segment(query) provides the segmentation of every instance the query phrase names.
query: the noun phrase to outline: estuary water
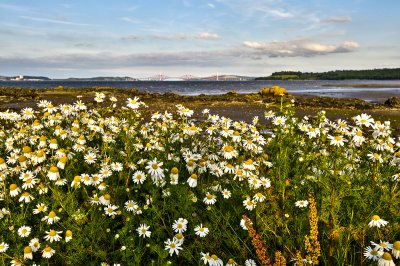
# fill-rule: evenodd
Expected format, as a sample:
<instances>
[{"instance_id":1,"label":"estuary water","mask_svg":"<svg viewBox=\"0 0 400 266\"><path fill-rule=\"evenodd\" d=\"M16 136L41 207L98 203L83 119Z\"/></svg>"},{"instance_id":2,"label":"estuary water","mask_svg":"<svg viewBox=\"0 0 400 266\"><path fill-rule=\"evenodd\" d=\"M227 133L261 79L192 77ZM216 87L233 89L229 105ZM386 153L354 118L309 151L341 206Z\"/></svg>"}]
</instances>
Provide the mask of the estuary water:
<instances>
[{"instance_id":1,"label":"estuary water","mask_svg":"<svg viewBox=\"0 0 400 266\"><path fill-rule=\"evenodd\" d=\"M400 97L400 80L300 80L278 81L79 81L57 80L52 80L48 81L0 81L0 87L3 86L29 88L54 88L58 86L63 86L67 88L111 87L126 89L135 88L142 91L162 93L170 92L182 95L201 95L199 94L213 95L224 94L231 91L235 91L238 93L254 93L265 87L270 87L276 85L286 88L290 94L299 95L306 95L341 98L356 98L371 102L382 102L393 96Z\"/></svg>"}]
</instances>

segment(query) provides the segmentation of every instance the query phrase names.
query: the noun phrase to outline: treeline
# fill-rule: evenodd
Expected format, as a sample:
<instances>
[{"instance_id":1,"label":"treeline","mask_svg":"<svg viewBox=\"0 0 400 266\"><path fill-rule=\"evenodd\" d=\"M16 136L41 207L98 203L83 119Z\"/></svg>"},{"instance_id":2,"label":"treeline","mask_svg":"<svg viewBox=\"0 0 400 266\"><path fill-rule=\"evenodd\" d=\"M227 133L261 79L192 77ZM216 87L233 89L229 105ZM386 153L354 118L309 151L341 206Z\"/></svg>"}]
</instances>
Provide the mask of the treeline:
<instances>
[{"instance_id":1,"label":"treeline","mask_svg":"<svg viewBox=\"0 0 400 266\"><path fill-rule=\"evenodd\" d=\"M396 68L390 69L386 68L384 69L358 70L338 70L325 72L315 73L311 72L289 71L284 71L274 72L271 76L263 77L256 78L256 80L291 80L295 79L306 80L334 80L357 79L384 80L400 80L400 68Z\"/></svg>"}]
</instances>

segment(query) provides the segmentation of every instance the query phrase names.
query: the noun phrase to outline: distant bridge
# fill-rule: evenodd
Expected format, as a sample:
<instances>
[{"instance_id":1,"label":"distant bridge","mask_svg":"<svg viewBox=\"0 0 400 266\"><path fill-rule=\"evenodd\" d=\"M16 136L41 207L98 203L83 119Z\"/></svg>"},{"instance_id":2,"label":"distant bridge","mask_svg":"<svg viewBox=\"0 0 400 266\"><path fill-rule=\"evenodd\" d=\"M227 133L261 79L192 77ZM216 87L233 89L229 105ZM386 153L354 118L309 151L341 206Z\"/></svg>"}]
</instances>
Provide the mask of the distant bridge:
<instances>
[{"instance_id":1,"label":"distant bridge","mask_svg":"<svg viewBox=\"0 0 400 266\"><path fill-rule=\"evenodd\" d=\"M180 80L187 81L195 80L216 81L233 81L250 80L251 78L232 75L223 75L221 76L217 74L218 75L214 75L207 77L200 77L189 74L177 77L173 77L162 74L157 74L159 75L149 76L151 77L141 79L141 80L156 81Z\"/></svg>"}]
</instances>

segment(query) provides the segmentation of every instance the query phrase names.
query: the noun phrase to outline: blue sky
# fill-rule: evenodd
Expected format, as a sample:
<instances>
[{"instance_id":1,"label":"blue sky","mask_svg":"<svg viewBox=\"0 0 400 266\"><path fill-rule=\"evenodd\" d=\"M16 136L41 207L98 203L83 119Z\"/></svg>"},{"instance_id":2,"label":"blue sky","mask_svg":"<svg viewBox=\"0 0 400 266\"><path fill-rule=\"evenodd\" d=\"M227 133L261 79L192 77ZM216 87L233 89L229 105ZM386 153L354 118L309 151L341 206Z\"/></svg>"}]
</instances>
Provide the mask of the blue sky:
<instances>
[{"instance_id":1,"label":"blue sky","mask_svg":"<svg viewBox=\"0 0 400 266\"><path fill-rule=\"evenodd\" d=\"M400 1L396 0L304 0L300 1L288 0L140 0L134 1L74 0L42 1L23 0L8 1L0 0L0 75L42 75L54 78L108 76L127 76L143 78L161 73L173 77L189 74L200 76L219 74L233 74L255 76L268 75L275 71L286 70L311 71L325 71L339 69L362 69L400 67Z\"/></svg>"}]
</instances>

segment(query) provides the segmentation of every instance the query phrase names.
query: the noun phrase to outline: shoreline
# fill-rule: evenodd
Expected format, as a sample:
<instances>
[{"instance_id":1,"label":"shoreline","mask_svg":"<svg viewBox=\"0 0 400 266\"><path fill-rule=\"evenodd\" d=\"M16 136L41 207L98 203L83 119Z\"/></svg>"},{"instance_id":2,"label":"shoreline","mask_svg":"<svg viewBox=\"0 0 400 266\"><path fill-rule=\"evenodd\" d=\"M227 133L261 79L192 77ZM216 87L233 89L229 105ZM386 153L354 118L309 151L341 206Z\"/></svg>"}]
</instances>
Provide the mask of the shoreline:
<instances>
[{"instance_id":1,"label":"shoreline","mask_svg":"<svg viewBox=\"0 0 400 266\"><path fill-rule=\"evenodd\" d=\"M149 106L144 113L150 115L156 112L175 112L177 104L181 104L195 112L194 118L201 118L201 110L209 109L210 113L231 118L238 121L251 121L254 116L258 116L260 120L264 118L264 112L270 109L279 110L281 98L272 96L264 97L257 93L242 94L231 92L219 95L208 95L186 96L168 92L163 94L146 92L133 89L122 89L105 87L79 88L32 89L10 88L0 88L0 111L11 110L20 110L27 107L35 107L40 100L50 100L54 105L65 104L71 104L77 101L77 96L90 107L98 105L94 100L95 92L102 92L109 96L115 96L118 100L117 107L125 106L127 98L138 97ZM361 113L371 114L377 120L391 120L394 130L400 133L400 97L393 97L392 102L382 103L373 103L354 98L339 98L321 97L309 95L290 94L284 97L284 103L288 103L293 99L297 117L315 115L318 111L325 110L328 118L333 119L343 118L347 119ZM111 102L107 101L101 106L109 106Z\"/></svg>"}]
</instances>

